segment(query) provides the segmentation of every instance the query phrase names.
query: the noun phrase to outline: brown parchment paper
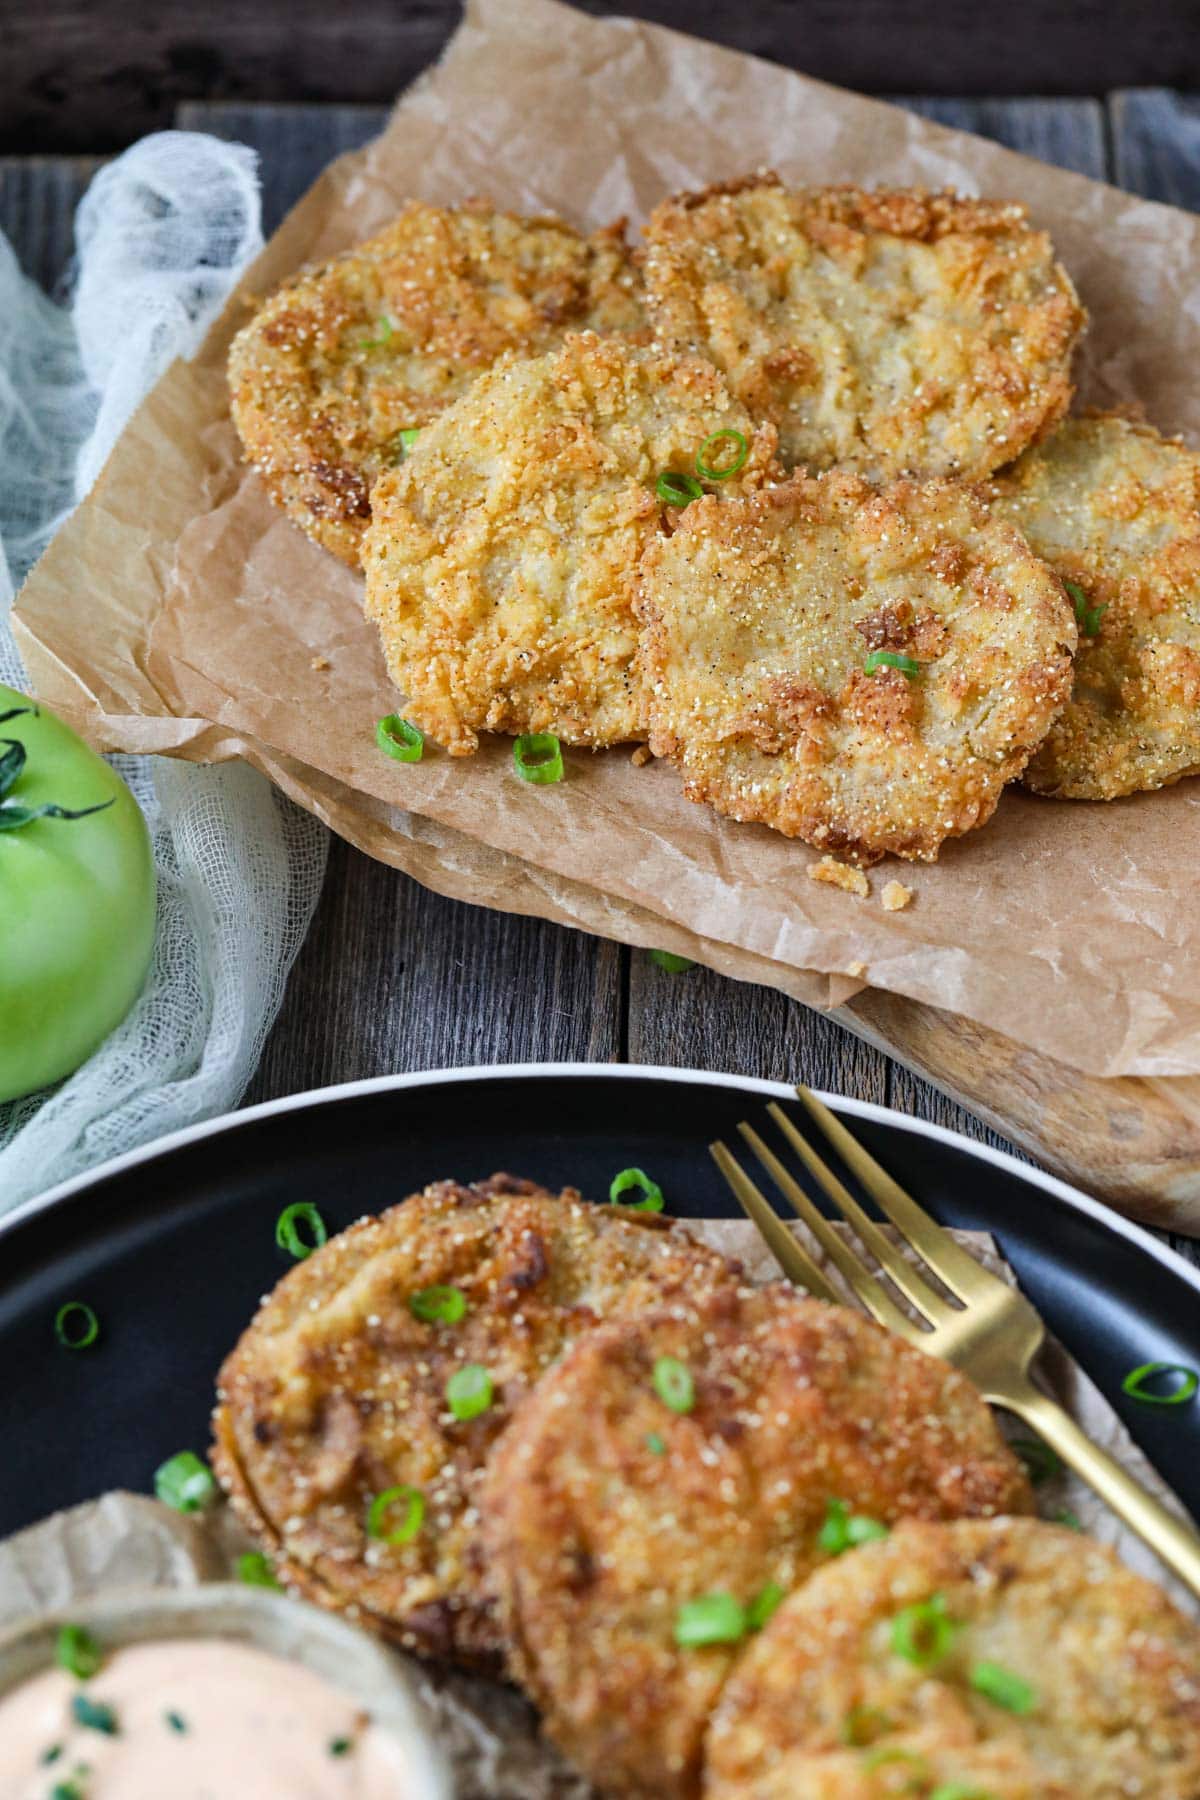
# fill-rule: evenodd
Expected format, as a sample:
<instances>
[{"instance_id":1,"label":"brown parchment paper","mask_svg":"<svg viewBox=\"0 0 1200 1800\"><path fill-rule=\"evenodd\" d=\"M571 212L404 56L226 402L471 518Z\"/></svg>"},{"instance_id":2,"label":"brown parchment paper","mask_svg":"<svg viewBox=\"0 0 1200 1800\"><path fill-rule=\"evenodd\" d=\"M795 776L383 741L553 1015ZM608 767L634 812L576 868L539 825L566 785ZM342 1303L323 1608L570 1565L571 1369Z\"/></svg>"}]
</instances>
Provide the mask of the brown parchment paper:
<instances>
[{"instance_id":1,"label":"brown parchment paper","mask_svg":"<svg viewBox=\"0 0 1200 1800\"><path fill-rule=\"evenodd\" d=\"M37 691L103 747L211 760L244 755L351 840L446 893L557 919L637 943L680 947L728 973L770 982L809 1002L842 1002L860 980L964 1015L1088 1074L1168 1076L1200 1073L1200 918L1190 880L1200 849L1200 783L1106 805L1050 803L1010 789L992 825L945 850L936 868L888 869L916 889L916 904L899 914L867 902L804 878L812 853L761 828L735 825L685 801L669 767L634 768L626 751L568 754L568 781L548 790L514 779L508 740L491 740L471 762L430 752L419 766L390 763L373 746L374 719L397 706L372 632L361 619L359 578L315 547L270 507L256 477L242 470L227 413L224 354L246 306L234 301L193 364L172 367L131 423L90 498L56 538L17 603L16 630ZM1159 427L1200 435L1199 221L764 63L634 21L590 19L550 0L473 0L441 64L402 98L385 133L364 151L338 160L288 218L243 284L261 293L306 261L344 249L383 224L409 194L448 202L481 192L518 209L553 208L589 227L625 211L636 223L665 191L770 164L794 181L912 182L1020 198L1052 233L1093 315L1079 370L1082 402L1142 406Z\"/></svg>"},{"instance_id":2,"label":"brown parchment paper","mask_svg":"<svg viewBox=\"0 0 1200 1800\"><path fill-rule=\"evenodd\" d=\"M226 1507L185 1517L144 1496L116 1491L58 1514L0 1543L0 1630L46 1610L113 1589L181 1587L232 1578L237 1556L249 1544ZM495 1682L408 1663L451 1763L458 1800L593 1800L594 1792L538 1734L535 1714L515 1692ZM1072 1413L1094 1442L1106 1449L1151 1492L1185 1518L1182 1508L1133 1441L1106 1399L1063 1348L1051 1341L1041 1365L1047 1387ZM1133 1568L1164 1586L1184 1610L1196 1615L1198 1603L1078 1480L1058 1476L1037 1489L1040 1514L1049 1519L1068 1506L1089 1532L1112 1545ZM691 1221L690 1228L722 1251L741 1258L754 1280L772 1279L778 1271L753 1227L743 1220ZM954 1236L987 1266L1011 1281L1013 1275L987 1234L956 1232ZM798 1225L796 1229L832 1281L839 1280L815 1242Z\"/></svg>"}]
</instances>

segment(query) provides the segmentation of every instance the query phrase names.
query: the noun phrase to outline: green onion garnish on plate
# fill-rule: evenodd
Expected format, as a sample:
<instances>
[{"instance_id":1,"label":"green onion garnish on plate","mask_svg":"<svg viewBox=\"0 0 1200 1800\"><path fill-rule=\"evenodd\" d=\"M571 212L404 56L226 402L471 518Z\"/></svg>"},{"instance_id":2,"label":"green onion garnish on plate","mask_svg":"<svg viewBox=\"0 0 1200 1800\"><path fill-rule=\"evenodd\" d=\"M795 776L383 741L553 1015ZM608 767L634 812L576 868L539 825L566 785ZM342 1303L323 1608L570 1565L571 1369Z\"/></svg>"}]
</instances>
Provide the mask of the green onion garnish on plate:
<instances>
[{"instance_id":1,"label":"green onion garnish on plate","mask_svg":"<svg viewBox=\"0 0 1200 1800\"><path fill-rule=\"evenodd\" d=\"M467 1302L465 1294L459 1288L448 1285L434 1285L414 1292L408 1299L408 1307L411 1314L420 1321L427 1323L454 1324L460 1322L467 1312Z\"/></svg>"},{"instance_id":2,"label":"green onion garnish on plate","mask_svg":"<svg viewBox=\"0 0 1200 1800\"><path fill-rule=\"evenodd\" d=\"M1030 1480L1035 1486L1060 1473L1063 1467L1061 1460L1053 1449L1041 1440L1028 1438L1018 1438L1011 1441L1011 1446L1024 1465Z\"/></svg>"},{"instance_id":3,"label":"green onion garnish on plate","mask_svg":"<svg viewBox=\"0 0 1200 1800\"><path fill-rule=\"evenodd\" d=\"M623 1170L614 1177L610 1185L609 1196L610 1203L629 1211L662 1212L664 1204L664 1198L661 1188L639 1168L631 1167ZM641 1197L636 1200L626 1200L621 1197L633 1189L639 1190Z\"/></svg>"},{"instance_id":4,"label":"green onion garnish on plate","mask_svg":"<svg viewBox=\"0 0 1200 1800\"><path fill-rule=\"evenodd\" d=\"M1146 1363L1131 1371L1122 1382L1122 1389L1125 1394L1144 1403L1159 1406L1171 1406L1183 1404L1192 1399L1200 1385L1200 1374L1189 1366L1156 1361ZM1180 1376L1181 1380L1175 1388L1166 1392L1156 1391L1147 1384L1171 1376Z\"/></svg>"},{"instance_id":5,"label":"green onion garnish on plate","mask_svg":"<svg viewBox=\"0 0 1200 1800\"><path fill-rule=\"evenodd\" d=\"M1079 585L1069 580L1064 580L1064 586L1072 601L1076 618L1083 635L1090 638L1098 635L1103 614L1108 610L1108 603L1103 603L1095 607L1091 605L1085 592Z\"/></svg>"},{"instance_id":6,"label":"green onion garnish on plate","mask_svg":"<svg viewBox=\"0 0 1200 1800\"><path fill-rule=\"evenodd\" d=\"M919 1754L900 1747L882 1747L864 1757L862 1767L869 1772L893 1763L901 1763L911 1768L912 1774L904 1792L916 1792L928 1778L928 1765L926 1759Z\"/></svg>"},{"instance_id":7,"label":"green onion garnish on plate","mask_svg":"<svg viewBox=\"0 0 1200 1800\"><path fill-rule=\"evenodd\" d=\"M777 1610L785 1597L785 1589L777 1582L768 1582L750 1601L746 1608L746 1620L748 1632L756 1632L762 1629Z\"/></svg>"},{"instance_id":8,"label":"green onion garnish on plate","mask_svg":"<svg viewBox=\"0 0 1200 1800\"><path fill-rule=\"evenodd\" d=\"M680 973L688 970L695 966L693 960L669 951L657 949L652 949L649 953L650 961L668 973Z\"/></svg>"},{"instance_id":9,"label":"green onion garnish on plate","mask_svg":"<svg viewBox=\"0 0 1200 1800\"><path fill-rule=\"evenodd\" d=\"M415 446L420 436L420 428L410 427L401 430L398 434L398 441L405 456L409 455Z\"/></svg>"},{"instance_id":10,"label":"green onion garnish on plate","mask_svg":"<svg viewBox=\"0 0 1200 1800\"><path fill-rule=\"evenodd\" d=\"M558 783L564 779L564 766L559 738L551 733L534 733L517 736L513 749L514 764L521 779L531 783L545 785Z\"/></svg>"},{"instance_id":11,"label":"green onion garnish on plate","mask_svg":"<svg viewBox=\"0 0 1200 1800\"><path fill-rule=\"evenodd\" d=\"M702 484L696 477L674 471L663 471L658 475L655 486L655 495L661 504L681 510L693 501L703 497L704 491Z\"/></svg>"},{"instance_id":12,"label":"green onion garnish on plate","mask_svg":"<svg viewBox=\"0 0 1200 1800\"><path fill-rule=\"evenodd\" d=\"M336 1737L329 1741L328 1752L332 1757L341 1757L349 1754L353 1747L352 1739L345 1737Z\"/></svg>"},{"instance_id":13,"label":"green onion garnish on plate","mask_svg":"<svg viewBox=\"0 0 1200 1800\"><path fill-rule=\"evenodd\" d=\"M309 1203L292 1203L281 1212L276 1222L275 1237L277 1246L297 1260L303 1260L326 1243L328 1234L322 1216L316 1207ZM305 1235L300 1234L303 1226Z\"/></svg>"},{"instance_id":14,"label":"green onion garnish on plate","mask_svg":"<svg viewBox=\"0 0 1200 1800\"><path fill-rule=\"evenodd\" d=\"M169 1711L163 1715L165 1722L170 1730L180 1735L186 1734L188 1730L187 1720L177 1711Z\"/></svg>"},{"instance_id":15,"label":"green onion garnish on plate","mask_svg":"<svg viewBox=\"0 0 1200 1800\"><path fill-rule=\"evenodd\" d=\"M1071 1508L1061 1508L1053 1516L1053 1522L1077 1532L1081 1532L1085 1529L1079 1517Z\"/></svg>"},{"instance_id":16,"label":"green onion garnish on plate","mask_svg":"<svg viewBox=\"0 0 1200 1800\"><path fill-rule=\"evenodd\" d=\"M720 1592L702 1596L684 1603L679 1607L674 1626L674 1636L677 1646L688 1648L737 1642L746 1634L747 1620L745 1608L732 1594Z\"/></svg>"},{"instance_id":17,"label":"green onion garnish on plate","mask_svg":"<svg viewBox=\"0 0 1200 1800\"><path fill-rule=\"evenodd\" d=\"M723 481L740 471L746 462L749 454L748 441L742 433L732 428L723 428L712 433L702 442L696 457L697 474L703 479L713 481ZM732 458L727 461L723 453L718 460L720 466L714 466L714 459L710 459L708 452L724 442L731 442L734 448Z\"/></svg>"},{"instance_id":18,"label":"green onion garnish on plate","mask_svg":"<svg viewBox=\"0 0 1200 1800\"><path fill-rule=\"evenodd\" d=\"M942 1659L950 1649L958 1627L947 1615L944 1597L936 1592L928 1600L915 1603L902 1609L893 1619L890 1641L893 1652L919 1667L930 1667Z\"/></svg>"},{"instance_id":19,"label":"green onion garnish on plate","mask_svg":"<svg viewBox=\"0 0 1200 1800\"><path fill-rule=\"evenodd\" d=\"M216 1493L216 1482L206 1463L192 1451L183 1451L173 1456L161 1465L155 1473L154 1482L155 1492L159 1500L181 1513L191 1513L199 1511L213 1499Z\"/></svg>"},{"instance_id":20,"label":"green onion garnish on plate","mask_svg":"<svg viewBox=\"0 0 1200 1800\"><path fill-rule=\"evenodd\" d=\"M120 1735L115 1712L112 1707L102 1702L92 1701L86 1694L78 1693L72 1698L71 1707L72 1716L76 1723L87 1729L91 1729L108 1736Z\"/></svg>"},{"instance_id":21,"label":"green onion garnish on plate","mask_svg":"<svg viewBox=\"0 0 1200 1800\"><path fill-rule=\"evenodd\" d=\"M100 1328L97 1316L91 1307L80 1301L69 1301L59 1308L54 1320L54 1329L57 1340L62 1347L74 1351L86 1349L98 1340Z\"/></svg>"},{"instance_id":22,"label":"green onion garnish on plate","mask_svg":"<svg viewBox=\"0 0 1200 1800\"><path fill-rule=\"evenodd\" d=\"M1033 1711L1037 1703L1036 1691L1024 1678L1000 1664L985 1660L972 1665L969 1678L972 1689L1006 1711L1016 1715L1025 1715Z\"/></svg>"},{"instance_id":23,"label":"green onion garnish on plate","mask_svg":"<svg viewBox=\"0 0 1200 1800\"><path fill-rule=\"evenodd\" d=\"M377 336L359 340L359 348L370 349L384 346L388 344L393 334L393 325L389 316L383 314L377 322Z\"/></svg>"},{"instance_id":24,"label":"green onion garnish on plate","mask_svg":"<svg viewBox=\"0 0 1200 1800\"><path fill-rule=\"evenodd\" d=\"M873 650L867 657L864 663L864 672L871 674L884 667L894 669L911 678L920 674L921 666L919 661L895 652L884 650Z\"/></svg>"},{"instance_id":25,"label":"green onion garnish on plate","mask_svg":"<svg viewBox=\"0 0 1200 1800\"><path fill-rule=\"evenodd\" d=\"M381 718L376 725L376 742L378 747L395 760L413 763L421 761L423 756L424 738L423 733L406 719L398 715L392 714Z\"/></svg>"},{"instance_id":26,"label":"green onion garnish on plate","mask_svg":"<svg viewBox=\"0 0 1200 1800\"><path fill-rule=\"evenodd\" d=\"M994 1800L991 1793L970 1783L953 1781L937 1785L929 1794L929 1800Z\"/></svg>"},{"instance_id":27,"label":"green onion garnish on plate","mask_svg":"<svg viewBox=\"0 0 1200 1800\"><path fill-rule=\"evenodd\" d=\"M424 1521L426 1506L425 1497L421 1490L411 1486L397 1486L382 1492L371 1501L367 1517L367 1535L390 1545L405 1545L417 1536ZM387 1514L394 1508L403 1508L403 1515L400 1524L390 1531L386 1528Z\"/></svg>"},{"instance_id":28,"label":"green onion garnish on plate","mask_svg":"<svg viewBox=\"0 0 1200 1800\"><path fill-rule=\"evenodd\" d=\"M494 1382L487 1368L478 1364L467 1364L455 1371L448 1379L445 1389L446 1402L455 1419L464 1422L474 1419L490 1409L494 1396Z\"/></svg>"},{"instance_id":29,"label":"green onion garnish on plate","mask_svg":"<svg viewBox=\"0 0 1200 1800\"><path fill-rule=\"evenodd\" d=\"M889 1537L889 1527L866 1515L852 1514L844 1501L834 1499L828 1502L825 1520L818 1534L818 1545L832 1556L842 1555L848 1549L872 1541Z\"/></svg>"},{"instance_id":30,"label":"green onion garnish on plate","mask_svg":"<svg viewBox=\"0 0 1200 1800\"><path fill-rule=\"evenodd\" d=\"M237 1559L236 1566L237 1579L243 1584L277 1591L281 1591L281 1585L276 1577L272 1563L263 1553L255 1551L242 1553Z\"/></svg>"},{"instance_id":31,"label":"green onion garnish on plate","mask_svg":"<svg viewBox=\"0 0 1200 1800\"><path fill-rule=\"evenodd\" d=\"M103 1652L94 1637L82 1626L68 1623L60 1626L56 1639L56 1663L80 1680L85 1680L96 1674L103 1662Z\"/></svg>"},{"instance_id":32,"label":"green onion garnish on plate","mask_svg":"<svg viewBox=\"0 0 1200 1800\"><path fill-rule=\"evenodd\" d=\"M680 1414L688 1414L693 1410L695 1403L695 1391L693 1378L690 1371L684 1363L675 1357L661 1356L654 1362L652 1374L653 1385L658 1396L669 1409Z\"/></svg>"}]
</instances>

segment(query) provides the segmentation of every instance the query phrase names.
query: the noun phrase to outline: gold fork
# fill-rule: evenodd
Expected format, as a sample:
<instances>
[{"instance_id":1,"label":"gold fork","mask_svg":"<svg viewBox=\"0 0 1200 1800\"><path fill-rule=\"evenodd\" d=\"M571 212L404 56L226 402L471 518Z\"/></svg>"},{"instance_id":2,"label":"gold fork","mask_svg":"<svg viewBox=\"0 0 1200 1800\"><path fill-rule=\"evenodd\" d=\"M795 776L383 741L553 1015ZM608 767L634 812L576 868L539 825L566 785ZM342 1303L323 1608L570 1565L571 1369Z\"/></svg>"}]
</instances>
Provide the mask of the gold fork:
<instances>
[{"instance_id":1,"label":"gold fork","mask_svg":"<svg viewBox=\"0 0 1200 1800\"><path fill-rule=\"evenodd\" d=\"M884 1325L913 1344L948 1361L969 1377L989 1402L1022 1418L1198 1596L1200 1592L1200 1538L1152 1497L1116 1461L1092 1443L1066 1411L1033 1382L1030 1371L1046 1337L1043 1323L1028 1299L982 1267L898 1185L809 1088L796 1089L805 1107L866 1191L926 1267L959 1303L947 1299L894 1245L775 1102L766 1111L887 1278L928 1324L916 1326L857 1252L850 1248L756 1131L743 1121L739 1132L865 1309ZM709 1149L744 1211L763 1236L789 1280L823 1300L840 1301L819 1268L722 1142Z\"/></svg>"}]
</instances>

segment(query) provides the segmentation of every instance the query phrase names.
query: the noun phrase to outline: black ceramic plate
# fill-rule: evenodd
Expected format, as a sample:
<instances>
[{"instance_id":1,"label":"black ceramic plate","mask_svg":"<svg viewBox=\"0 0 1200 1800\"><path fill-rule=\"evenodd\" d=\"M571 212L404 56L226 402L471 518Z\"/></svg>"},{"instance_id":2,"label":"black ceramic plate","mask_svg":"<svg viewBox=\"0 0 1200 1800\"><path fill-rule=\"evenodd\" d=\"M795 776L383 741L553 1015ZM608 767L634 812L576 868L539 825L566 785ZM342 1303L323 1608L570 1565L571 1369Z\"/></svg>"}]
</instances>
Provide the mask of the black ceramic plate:
<instances>
[{"instance_id":1,"label":"black ceramic plate","mask_svg":"<svg viewBox=\"0 0 1200 1800\"><path fill-rule=\"evenodd\" d=\"M157 1465L179 1449L205 1450L214 1372L265 1292L291 1264L273 1243L276 1216L291 1201L315 1203L333 1231L439 1177L477 1178L501 1169L604 1199L613 1173L632 1164L654 1175L674 1212L704 1218L735 1210L705 1149L715 1136L734 1140L737 1121L791 1090L772 1084L696 1073L611 1066L549 1065L395 1077L289 1098L178 1134L25 1206L0 1232L0 1536L58 1508L117 1486L147 1490ZM857 1132L891 1172L945 1223L994 1230L1034 1304L1119 1408L1144 1448L1193 1511L1200 1511L1200 1401L1171 1410L1146 1407L1121 1396L1120 1378L1135 1365L1155 1358L1200 1367L1200 1274L1141 1230L1081 1194L996 1152L862 1103L838 1102ZM69 1353L56 1344L52 1323L59 1305L74 1298L91 1304L102 1323L102 1338L88 1351Z\"/></svg>"}]
</instances>

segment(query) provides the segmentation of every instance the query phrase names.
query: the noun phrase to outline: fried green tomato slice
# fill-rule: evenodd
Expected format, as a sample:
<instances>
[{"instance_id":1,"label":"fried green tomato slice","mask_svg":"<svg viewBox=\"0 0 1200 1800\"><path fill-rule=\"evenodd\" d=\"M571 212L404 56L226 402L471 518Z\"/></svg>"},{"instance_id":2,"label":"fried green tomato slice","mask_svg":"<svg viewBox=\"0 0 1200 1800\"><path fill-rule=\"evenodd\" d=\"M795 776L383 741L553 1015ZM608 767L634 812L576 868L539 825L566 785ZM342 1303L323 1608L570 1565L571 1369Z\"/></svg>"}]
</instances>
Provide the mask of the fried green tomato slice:
<instances>
[{"instance_id":1,"label":"fried green tomato slice","mask_svg":"<svg viewBox=\"0 0 1200 1800\"><path fill-rule=\"evenodd\" d=\"M787 483L721 508L702 500L685 510L673 535L652 545L643 562L638 606L645 626L640 662L649 696L651 748L680 767L688 796L738 820L758 822L864 865L887 853L934 861L943 842L983 825L1052 725L1069 693L1077 624L1061 583L1009 522L992 519L982 492L958 483L900 481L878 491L853 474L837 471L821 477L795 476Z\"/></svg>"},{"instance_id":2,"label":"fried green tomato slice","mask_svg":"<svg viewBox=\"0 0 1200 1800\"><path fill-rule=\"evenodd\" d=\"M1159 788L1200 771L1200 456L1180 442L1114 415L1070 419L998 481L997 509L1024 532L1035 551L1053 565L1072 590L1081 627L1072 696L1024 775L1026 786L1059 798L1103 800Z\"/></svg>"},{"instance_id":3,"label":"fried green tomato slice","mask_svg":"<svg viewBox=\"0 0 1200 1800\"><path fill-rule=\"evenodd\" d=\"M347 1611L409 1650L483 1666L497 1664L504 1646L486 1584L476 1513L477 1488L487 1459L513 1411L534 1382L576 1337L623 1307L660 1303L676 1288L732 1279L732 1265L659 1217L585 1203L573 1189L556 1196L528 1181L500 1175L472 1186L442 1181L339 1234L289 1272L266 1300L219 1374L214 1466L239 1515L290 1585L318 1603Z\"/></svg>"},{"instance_id":4,"label":"fried green tomato slice","mask_svg":"<svg viewBox=\"0 0 1200 1800\"><path fill-rule=\"evenodd\" d=\"M633 600L639 556L662 529L665 505L656 492L660 475L671 473L701 486L696 463L722 470L721 495L748 491L773 471L774 432L756 431L711 364L584 333L541 359L503 359L421 436L411 457L376 483L365 549L367 614L378 624L391 678L404 695L405 716L455 755L474 752L480 731L556 734L565 743L597 747L646 737L645 698L634 667L638 633Z\"/></svg>"},{"instance_id":5,"label":"fried green tomato slice","mask_svg":"<svg viewBox=\"0 0 1200 1800\"><path fill-rule=\"evenodd\" d=\"M678 1800L698 1793L704 1730L747 1628L829 1556L820 1539L834 1501L880 1528L904 1516L938 1518L1029 1510L1029 1485L978 1393L962 1375L853 1312L801 1297L779 1283L762 1289L730 1286L607 1324L578 1342L532 1393L493 1458L482 1491L485 1542L516 1676L543 1714L547 1734L607 1794Z\"/></svg>"},{"instance_id":6,"label":"fried green tomato slice","mask_svg":"<svg viewBox=\"0 0 1200 1800\"><path fill-rule=\"evenodd\" d=\"M554 216L527 218L496 210L482 200L447 209L412 200L386 229L350 252L296 277L267 299L230 348L229 373L233 417L248 460L258 468L272 498L313 538L352 566L358 565L372 482L403 455L402 433L425 426L503 353L539 354L579 328L647 336L640 271L624 239L623 222L587 237Z\"/></svg>"},{"instance_id":7,"label":"fried green tomato slice","mask_svg":"<svg viewBox=\"0 0 1200 1800\"><path fill-rule=\"evenodd\" d=\"M751 413L778 425L783 462L816 470L846 464L879 481L904 474L984 477L1041 437L1065 413L1071 397L1070 360L1085 317L1046 233L1031 228L1025 208L1013 203L902 189L867 191L848 186L791 190L771 173L672 197L655 209L645 230L647 295L658 335L673 348L701 350L712 358Z\"/></svg>"},{"instance_id":8,"label":"fried green tomato slice","mask_svg":"<svg viewBox=\"0 0 1200 1800\"><path fill-rule=\"evenodd\" d=\"M887 1541L852 1550L787 1600L746 1650L724 1693L706 1744L705 1800L881 1800L894 1794L976 1796L1002 1800L1188 1800L1200 1793L1200 1632L1152 1583L1128 1570L1110 1550L1073 1531L1034 1520L1012 1518L947 1524L902 1523Z\"/></svg>"}]
</instances>

